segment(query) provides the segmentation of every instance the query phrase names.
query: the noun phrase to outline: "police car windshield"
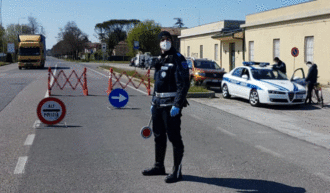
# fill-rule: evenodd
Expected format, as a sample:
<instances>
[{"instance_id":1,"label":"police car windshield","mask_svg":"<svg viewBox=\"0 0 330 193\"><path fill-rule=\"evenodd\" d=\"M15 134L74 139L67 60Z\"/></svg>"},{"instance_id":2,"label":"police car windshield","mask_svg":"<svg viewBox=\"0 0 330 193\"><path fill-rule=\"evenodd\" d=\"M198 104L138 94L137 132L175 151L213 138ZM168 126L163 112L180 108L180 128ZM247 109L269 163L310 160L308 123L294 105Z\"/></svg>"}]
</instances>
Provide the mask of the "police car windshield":
<instances>
[{"instance_id":1,"label":"police car windshield","mask_svg":"<svg viewBox=\"0 0 330 193\"><path fill-rule=\"evenodd\" d=\"M251 72L254 79L258 79L258 80L262 79L266 79L283 80L288 80L286 76L286 75L281 72L277 70L267 69L251 69Z\"/></svg>"},{"instance_id":2,"label":"police car windshield","mask_svg":"<svg viewBox=\"0 0 330 193\"><path fill-rule=\"evenodd\" d=\"M194 64L195 66L195 68L208 69L221 69L218 64L212 61L198 60L196 60Z\"/></svg>"}]
</instances>

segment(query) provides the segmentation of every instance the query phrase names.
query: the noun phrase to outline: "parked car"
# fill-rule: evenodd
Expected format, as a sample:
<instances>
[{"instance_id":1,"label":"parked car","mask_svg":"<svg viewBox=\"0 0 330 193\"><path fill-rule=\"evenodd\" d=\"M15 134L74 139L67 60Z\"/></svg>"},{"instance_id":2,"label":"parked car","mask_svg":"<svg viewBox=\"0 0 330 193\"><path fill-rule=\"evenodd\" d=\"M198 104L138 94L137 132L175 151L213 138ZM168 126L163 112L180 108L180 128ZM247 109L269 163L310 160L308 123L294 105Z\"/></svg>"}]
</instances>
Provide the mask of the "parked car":
<instances>
[{"instance_id":1,"label":"parked car","mask_svg":"<svg viewBox=\"0 0 330 193\"><path fill-rule=\"evenodd\" d=\"M186 58L190 72L190 76L191 86L205 86L206 88L213 87L221 87L222 78L225 73L224 69L219 66L215 61L207 59Z\"/></svg>"},{"instance_id":2,"label":"parked car","mask_svg":"<svg viewBox=\"0 0 330 193\"><path fill-rule=\"evenodd\" d=\"M146 69L150 69L154 68L154 67L156 63L159 59L158 58L160 57L155 56L151 56L147 58L145 63L145 67Z\"/></svg>"},{"instance_id":3,"label":"parked car","mask_svg":"<svg viewBox=\"0 0 330 193\"><path fill-rule=\"evenodd\" d=\"M138 54L137 53L136 58L134 62L136 67L145 68L146 66L146 61L151 57L149 52L144 53L146 54Z\"/></svg>"},{"instance_id":4,"label":"parked car","mask_svg":"<svg viewBox=\"0 0 330 193\"><path fill-rule=\"evenodd\" d=\"M302 79L298 78L291 78L291 80L288 80L287 76L281 72L277 70L273 70L273 68L269 67L269 63L247 62L243 62L244 66L235 68L230 72L224 75L222 83L222 94L224 98L230 98L230 96L234 96L246 99L248 99L252 106L257 106L261 104L284 105L303 104L307 96L305 87L297 83Z\"/></svg>"}]
</instances>

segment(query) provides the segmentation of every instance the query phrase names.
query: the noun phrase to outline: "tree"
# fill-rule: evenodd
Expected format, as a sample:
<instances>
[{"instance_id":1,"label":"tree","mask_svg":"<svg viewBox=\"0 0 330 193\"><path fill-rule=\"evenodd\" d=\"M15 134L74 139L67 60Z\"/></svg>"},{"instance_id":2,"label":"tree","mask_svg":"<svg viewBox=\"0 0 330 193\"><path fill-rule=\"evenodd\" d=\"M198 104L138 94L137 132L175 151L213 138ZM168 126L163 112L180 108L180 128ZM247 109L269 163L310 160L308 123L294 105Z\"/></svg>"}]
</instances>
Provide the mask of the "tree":
<instances>
[{"instance_id":1,"label":"tree","mask_svg":"<svg viewBox=\"0 0 330 193\"><path fill-rule=\"evenodd\" d=\"M38 34L39 32L39 26L40 26L38 22L35 20L37 19L31 16L28 17L28 23L29 21L28 26L29 26L31 30L31 34Z\"/></svg>"},{"instance_id":2,"label":"tree","mask_svg":"<svg viewBox=\"0 0 330 193\"><path fill-rule=\"evenodd\" d=\"M175 18L173 19L178 21L175 23L175 25L176 27L181 28L185 25L184 24L182 20L182 18Z\"/></svg>"},{"instance_id":3,"label":"tree","mask_svg":"<svg viewBox=\"0 0 330 193\"><path fill-rule=\"evenodd\" d=\"M137 52L134 48L134 41L138 41L140 46L139 50L143 52L151 52L152 55L156 55L160 53L160 49L159 44L158 35L161 31L161 26L154 21L152 20L147 20L145 21L140 23L128 33L127 42L130 49L130 51L129 55L133 57Z\"/></svg>"},{"instance_id":4,"label":"tree","mask_svg":"<svg viewBox=\"0 0 330 193\"><path fill-rule=\"evenodd\" d=\"M0 47L1 53L3 53L5 49L3 48L5 47L3 47L6 42L6 32L4 28L0 25Z\"/></svg>"},{"instance_id":5,"label":"tree","mask_svg":"<svg viewBox=\"0 0 330 193\"><path fill-rule=\"evenodd\" d=\"M108 51L109 55L111 56L116 45L121 41L126 40L128 31L138 24L141 21L137 20L132 19L134 20L111 20L96 24L95 27L95 31L100 41L103 42L107 43Z\"/></svg>"},{"instance_id":6,"label":"tree","mask_svg":"<svg viewBox=\"0 0 330 193\"><path fill-rule=\"evenodd\" d=\"M56 45L58 50L63 49L63 51L58 51L62 54L67 54L73 56L73 60L78 58L78 53L84 50L86 46L89 41L87 35L80 30L77 26L75 22L71 21L72 22L68 22L65 26L64 29L60 29L58 36L59 41Z\"/></svg>"},{"instance_id":7,"label":"tree","mask_svg":"<svg viewBox=\"0 0 330 193\"><path fill-rule=\"evenodd\" d=\"M4 41L5 49L4 49L5 51L7 47L7 43L14 43L15 45L15 49L18 49L18 39L17 37L19 33L20 25L16 24L9 24L7 27L6 33L4 39L7 41Z\"/></svg>"}]
</instances>

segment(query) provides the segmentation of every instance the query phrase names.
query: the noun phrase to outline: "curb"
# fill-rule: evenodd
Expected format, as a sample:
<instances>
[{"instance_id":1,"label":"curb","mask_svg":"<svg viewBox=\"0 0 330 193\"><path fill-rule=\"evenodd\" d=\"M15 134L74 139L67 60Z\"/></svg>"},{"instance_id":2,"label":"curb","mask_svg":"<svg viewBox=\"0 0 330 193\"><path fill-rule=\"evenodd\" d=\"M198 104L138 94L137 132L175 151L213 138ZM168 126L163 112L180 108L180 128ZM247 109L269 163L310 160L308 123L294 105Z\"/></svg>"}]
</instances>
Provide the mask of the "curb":
<instances>
[{"instance_id":1,"label":"curb","mask_svg":"<svg viewBox=\"0 0 330 193\"><path fill-rule=\"evenodd\" d=\"M205 93L201 93L195 92L197 93L188 92L187 97L188 98L215 98L215 93L214 91L210 91Z\"/></svg>"}]
</instances>

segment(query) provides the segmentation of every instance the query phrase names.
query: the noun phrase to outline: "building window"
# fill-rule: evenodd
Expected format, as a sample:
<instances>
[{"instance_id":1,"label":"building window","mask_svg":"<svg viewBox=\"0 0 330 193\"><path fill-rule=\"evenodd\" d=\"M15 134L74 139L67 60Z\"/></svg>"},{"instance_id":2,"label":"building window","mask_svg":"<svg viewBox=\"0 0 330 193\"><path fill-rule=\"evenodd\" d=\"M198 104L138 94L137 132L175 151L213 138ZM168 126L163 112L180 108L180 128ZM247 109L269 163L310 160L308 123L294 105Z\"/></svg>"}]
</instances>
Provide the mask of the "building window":
<instances>
[{"instance_id":1,"label":"building window","mask_svg":"<svg viewBox=\"0 0 330 193\"><path fill-rule=\"evenodd\" d=\"M278 57L280 57L280 39L274 39L273 42L273 58Z\"/></svg>"},{"instance_id":2,"label":"building window","mask_svg":"<svg viewBox=\"0 0 330 193\"><path fill-rule=\"evenodd\" d=\"M187 46L187 56L190 57L190 46Z\"/></svg>"},{"instance_id":3,"label":"building window","mask_svg":"<svg viewBox=\"0 0 330 193\"><path fill-rule=\"evenodd\" d=\"M203 58L203 45L200 45L200 58Z\"/></svg>"},{"instance_id":4,"label":"building window","mask_svg":"<svg viewBox=\"0 0 330 193\"><path fill-rule=\"evenodd\" d=\"M313 62L314 48L314 37L312 36L308 36L310 37L305 37L305 62L309 62L307 61Z\"/></svg>"},{"instance_id":5,"label":"building window","mask_svg":"<svg viewBox=\"0 0 330 193\"><path fill-rule=\"evenodd\" d=\"M218 52L219 54L218 44L215 44L214 49L214 60L216 60L217 62L218 58Z\"/></svg>"},{"instance_id":6,"label":"building window","mask_svg":"<svg viewBox=\"0 0 330 193\"><path fill-rule=\"evenodd\" d=\"M249 61L254 61L254 41L250 41L249 44Z\"/></svg>"}]
</instances>

